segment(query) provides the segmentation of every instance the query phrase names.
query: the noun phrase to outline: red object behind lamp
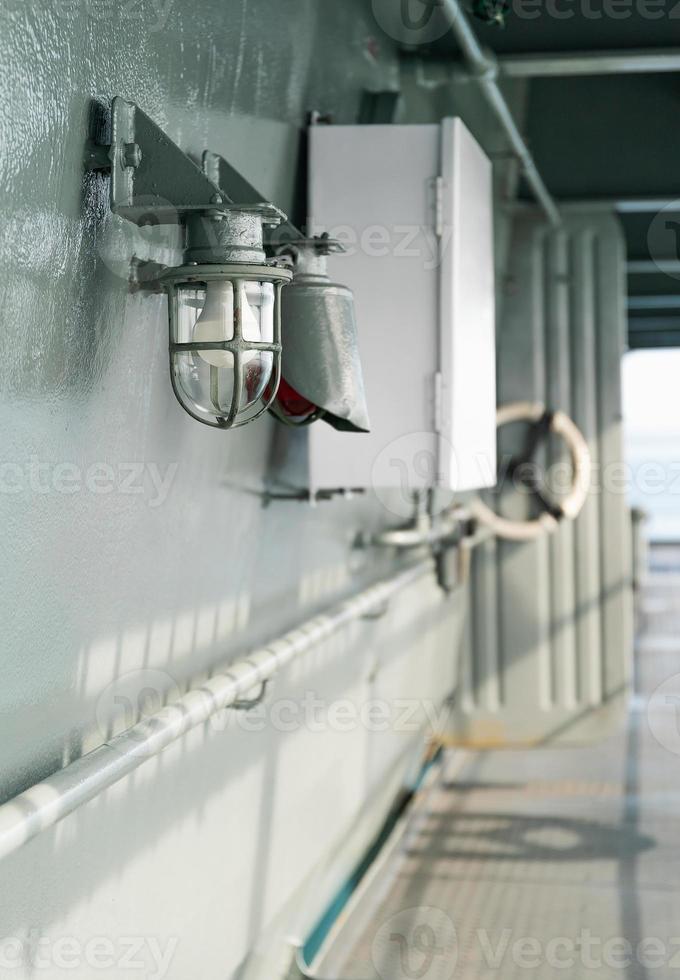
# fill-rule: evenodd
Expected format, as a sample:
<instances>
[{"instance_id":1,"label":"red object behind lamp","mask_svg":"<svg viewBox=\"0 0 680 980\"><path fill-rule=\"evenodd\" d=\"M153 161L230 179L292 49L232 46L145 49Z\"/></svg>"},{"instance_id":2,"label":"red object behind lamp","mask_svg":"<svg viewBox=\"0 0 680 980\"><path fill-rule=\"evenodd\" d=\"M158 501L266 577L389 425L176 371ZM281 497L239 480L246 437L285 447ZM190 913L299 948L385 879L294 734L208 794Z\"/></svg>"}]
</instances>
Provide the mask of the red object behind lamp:
<instances>
[{"instance_id":1,"label":"red object behind lamp","mask_svg":"<svg viewBox=\"0 0 680 980\"><path fill-rule=\"evenodd\" d=\"M317 406L301 395L289 384L282 378L278 389L277 398L278 406L285 415L292 420L298 422L305 421L318 411Z\"/></svg>"}]
</instances>

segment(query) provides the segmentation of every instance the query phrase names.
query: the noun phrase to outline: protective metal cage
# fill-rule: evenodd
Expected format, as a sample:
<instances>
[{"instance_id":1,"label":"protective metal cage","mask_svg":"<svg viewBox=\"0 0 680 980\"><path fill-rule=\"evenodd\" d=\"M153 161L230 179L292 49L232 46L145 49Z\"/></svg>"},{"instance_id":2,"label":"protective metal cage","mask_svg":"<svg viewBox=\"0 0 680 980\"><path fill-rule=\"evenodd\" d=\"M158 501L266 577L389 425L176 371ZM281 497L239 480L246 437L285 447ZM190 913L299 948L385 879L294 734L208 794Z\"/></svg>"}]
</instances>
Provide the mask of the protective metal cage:
<instances>
[{"instance_id":1,"label":"protective metal cage","mask_svg":"<svg viewBox=\"0 0 680 980\"><path fill-rule=\"evenodd\" d=\"M196 420L213 427L236 428L255 420L266 411L275 398L281 376L281 289L293 276L289 270L272 265L228 264L190 265L169 269L163 274L160 281L168 296L170 375L175 396L184 409ZM195 339L194 333L201 314L207 308L209 284L231 284L230 301L233 305L232 328L227 336L215 340ZM259 297L259 324L248 300L248 292ZM261 339L254 339L245 328L248 318L259 327ZM191 309L197 313L192 322ZM271 300L271 309L264 314Z\"/></svg>"}]
</instances>

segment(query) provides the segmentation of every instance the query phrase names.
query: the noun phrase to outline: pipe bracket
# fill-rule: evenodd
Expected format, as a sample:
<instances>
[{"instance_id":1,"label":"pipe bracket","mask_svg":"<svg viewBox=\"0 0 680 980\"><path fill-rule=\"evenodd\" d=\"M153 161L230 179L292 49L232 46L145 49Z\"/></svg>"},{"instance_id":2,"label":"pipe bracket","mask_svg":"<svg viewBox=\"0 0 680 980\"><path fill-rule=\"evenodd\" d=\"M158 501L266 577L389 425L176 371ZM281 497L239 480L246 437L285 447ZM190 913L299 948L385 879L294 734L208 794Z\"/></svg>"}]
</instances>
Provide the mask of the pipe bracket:
<instances>
[{"instance_id":1,"label":"pipe bracket","mask_svg":"<svg viewBox=\"0 0 680 980\"><path fill-rule=\"evenodd\" d=\"M257 707L264 702L267 692L269 684L269 679L262 681L259 693L253 699L242 699L236 700L228 707L238 711L250 711Z\"/></svg>"}]
</instances>

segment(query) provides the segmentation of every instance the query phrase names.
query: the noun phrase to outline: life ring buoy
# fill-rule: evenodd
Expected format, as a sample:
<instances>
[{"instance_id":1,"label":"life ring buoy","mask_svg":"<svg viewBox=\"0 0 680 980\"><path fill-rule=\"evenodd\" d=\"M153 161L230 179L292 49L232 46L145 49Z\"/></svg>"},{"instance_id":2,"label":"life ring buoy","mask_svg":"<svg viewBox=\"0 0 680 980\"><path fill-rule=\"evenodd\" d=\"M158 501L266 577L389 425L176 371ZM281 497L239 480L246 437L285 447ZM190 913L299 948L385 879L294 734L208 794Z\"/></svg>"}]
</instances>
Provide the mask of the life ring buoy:
<instances>
[{"instance_id":1,"label":"life ring buoy","mask_svg":"<svg viewBox=\"0 0 680 980\"><path fill-rule=\"evenodd\" d=\"M479 498L470 505L473 516L481 523L493 530L498 537L513 541L524 541L533 540L546 533L554 533L562 519L575 520L585 504L590 488L592 476L592 465L590 452L585 438L569 416L563 411L548 412L542 403L524 401L509 404L498 409L497 416L497 428L515 422L524 421L536 426L542 423L546 424L546 430L562 438L568 447L573 467L572 487L568 494L552 507L533 520L516 521L500 516Z\"/></svg>"}]
</instances>

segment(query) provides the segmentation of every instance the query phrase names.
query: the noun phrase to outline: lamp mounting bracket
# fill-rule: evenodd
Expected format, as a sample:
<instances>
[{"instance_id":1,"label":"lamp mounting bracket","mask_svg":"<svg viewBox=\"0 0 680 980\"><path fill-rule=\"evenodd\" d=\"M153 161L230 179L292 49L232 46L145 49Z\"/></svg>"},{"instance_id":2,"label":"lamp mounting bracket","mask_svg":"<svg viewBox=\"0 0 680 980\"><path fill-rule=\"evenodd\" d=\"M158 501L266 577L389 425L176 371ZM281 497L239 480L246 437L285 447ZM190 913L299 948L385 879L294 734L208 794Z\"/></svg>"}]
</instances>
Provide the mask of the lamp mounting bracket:
<instances>
[{"instance_id":1,"label":"lamp mounting bracket","mask_svg":"<svg viewBox=\"0 0 680 980\"><path fill-rule=\"evenodd\" d=\"M176 224L202 212L209 218L225 217L234 211L259 217L264 227L282 226L281 241L301 237L278 208L262 200L262 196L232 167L218 154L204 151L201 168L175 144L156 123L134 103L118 96L111 103L110 145L88 141L85 148L84 165L87 170L110 173L110 210L135 223Z\"/></svg>"},{"instance_id":2,"label":"lamp mounting bracket","mask_svg":"<svg viewBox=\"0 0 680 980\"><path fill-rule=\"evenodd\" d=\"M108 146L88 143L85 158L86 169L111 172L111 210L137 224L147 223L152 217L158 223L177 223L179 214L188 211L209 210L216 205L227 203L218 188L192 160L135 104L120 97L114 97L111 109L111 142Z\"/></svg>"}]
</instances>

